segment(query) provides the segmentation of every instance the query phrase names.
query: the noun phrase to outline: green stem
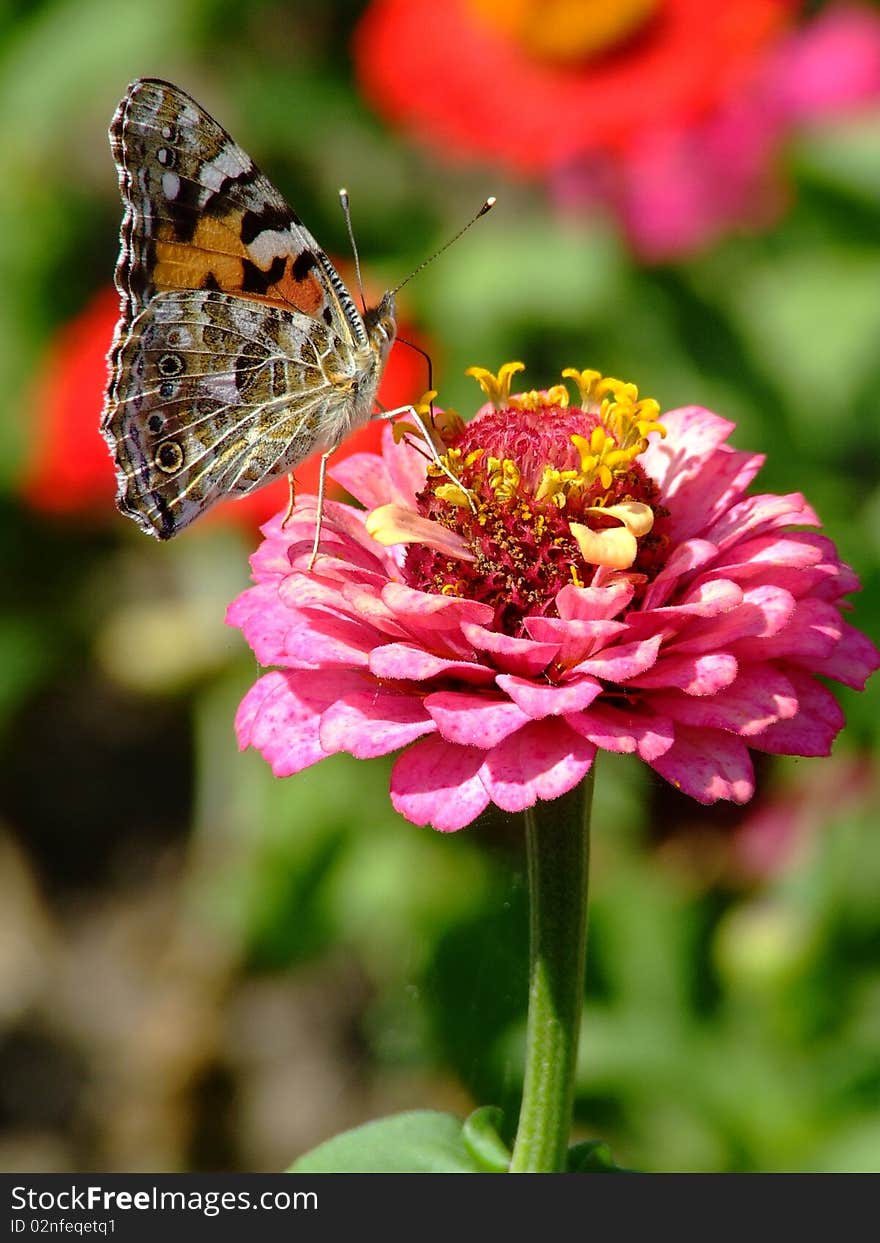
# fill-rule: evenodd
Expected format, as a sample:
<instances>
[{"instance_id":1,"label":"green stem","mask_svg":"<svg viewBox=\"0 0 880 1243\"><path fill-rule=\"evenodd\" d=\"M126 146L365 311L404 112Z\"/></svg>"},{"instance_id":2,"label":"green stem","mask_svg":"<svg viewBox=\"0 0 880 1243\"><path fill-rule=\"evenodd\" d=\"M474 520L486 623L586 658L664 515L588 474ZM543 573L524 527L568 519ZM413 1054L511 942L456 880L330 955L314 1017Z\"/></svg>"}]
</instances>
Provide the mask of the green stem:
<instances>
[{"instance_id":1,"label":"green stem","mask_svg":"<svg viewBox=\"0 0 880 1243\"><path fill-rule=\"evenodd\" d=\"M594 774L590 772L581 784L564 797L548 802L541 801L525 813L530 901L530 981L523 1099L509 1172L558 1172L565 1171L573 1104L575 1068L583 1002L589 851L589 826Z\"/></svg>"}]
</instances>

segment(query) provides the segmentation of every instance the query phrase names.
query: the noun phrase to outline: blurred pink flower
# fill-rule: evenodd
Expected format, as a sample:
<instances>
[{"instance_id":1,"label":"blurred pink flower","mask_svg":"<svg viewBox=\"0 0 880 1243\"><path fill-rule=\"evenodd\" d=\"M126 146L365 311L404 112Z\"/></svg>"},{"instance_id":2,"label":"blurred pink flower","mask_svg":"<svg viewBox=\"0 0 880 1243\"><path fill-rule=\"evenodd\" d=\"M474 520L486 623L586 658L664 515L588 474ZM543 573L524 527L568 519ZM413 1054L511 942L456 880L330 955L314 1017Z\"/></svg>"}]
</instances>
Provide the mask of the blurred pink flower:
<instances>
[{"instance_id":1,"label":"blurred pink flower","mask_svg":"<svg viewBox=\"0 0 880 1243\"><path fill-rule=\"evenodd\" d=\"M818 675L859 688L880 662L876 647L843 620L844 597L859 584L828 538L810 530L819 520L801 495L745 494L764 459L726 445L734 425L698 406L671 411L657 424L657 406L631 386L588 372L566 371L581 395L573 405L564 385L515 397L508 390L519 364L509 364L496 376L473 369L491 400L467 426L448 418L444 463L457 482L387 432L382 455L353 455L335 469L336 478L369 512L339 502L326 504L321 551L312 573L307 572L316 515L314 498L300 498L289 525L272 519L252 563L256 584L231 604L227 621L243 630L261 665L276 667L260 678L241 703L236 724L240 745L257 747L279 776L293 774L337 751L367 759L403 748L391 775L391 802L410 821L452 831L471 823L491 802L512 813L567 792L590 770L597 749L636 753L669 782L702 803L749 800L755 787L749 750L823 756L843 724L842 711Z\"/></svg>"},{"instance_id":2,"label":"blurred pink flower","mask_svg":"<svg viewBox=\"0 0 880 1243\"><path fill-rule=\"evenodd\" d=\"M834 6L782 38L756 59L750 82L739 83L701 116L667 125L646 126L630 140L625 150L606 156L576 158L558 168L550 180L557 202L564 208L578 210L591 201L607 201L616 212L635 250L646 259L661 260L706 246L731 228L766 228L785 206L790 192L778 161L783 144L797 129L880 104L880 15L864 7Z\"/></svg>"},{"instance_id":3,"label":"blurred pink flower","mask_svg":"<svg viewBox=\"0 0 880 1243\"><path fill-rule=\"evenodd\" d=\"M773 792L745 817L729 840L727 867L728 878L738 884L760 882L781 874L795 863L819 833L840 818L869 814L877 799L877 775L866 755L845 755L833 757L826 766L800 774L796 784L788 784Z\"/></svg>"}]
</instances>

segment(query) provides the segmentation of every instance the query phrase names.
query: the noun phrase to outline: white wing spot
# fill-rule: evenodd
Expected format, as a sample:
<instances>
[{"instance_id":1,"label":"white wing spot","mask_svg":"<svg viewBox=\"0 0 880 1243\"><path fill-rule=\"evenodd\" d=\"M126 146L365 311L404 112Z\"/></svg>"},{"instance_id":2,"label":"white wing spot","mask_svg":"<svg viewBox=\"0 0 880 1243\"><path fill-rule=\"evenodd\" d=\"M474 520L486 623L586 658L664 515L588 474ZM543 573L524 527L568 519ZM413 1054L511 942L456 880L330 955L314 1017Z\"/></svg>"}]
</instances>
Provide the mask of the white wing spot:
<instances>
[{"instance_id":1,"label":"white wing spot","mask_svg":"<svg viewBox=\"0 0 880 1243\"><path fill-rule=\"evenodd\" d=\"M272 261L276 258L291 253L291 239L289 231L282 231L266 229L260 232L248 245L253 259L261 269L266 270L271 266Z\"/></svg>"},{"instance_id":2,"label":"white wing spot","mask_svg":"<svg viewBox=\"0 0 880 1243\"><path fill-rule=\"evenodd\" d=\"M174 200L177 196L180 190L180 180L177 174L171 171L167 171L162 174L162 186L165 197L169 200Z\"/></svg>"},{"instance_id":3,"label":"white wing spot","mask_svg":"<svg viewBox=\"0 0 880 1243\"><path fill-rule=\"evenodd\" d=\"M170 156L168 149L163 147L157 150L157 159L160 164L164 165L169 162Z\"/></svg>"}]
</instances>

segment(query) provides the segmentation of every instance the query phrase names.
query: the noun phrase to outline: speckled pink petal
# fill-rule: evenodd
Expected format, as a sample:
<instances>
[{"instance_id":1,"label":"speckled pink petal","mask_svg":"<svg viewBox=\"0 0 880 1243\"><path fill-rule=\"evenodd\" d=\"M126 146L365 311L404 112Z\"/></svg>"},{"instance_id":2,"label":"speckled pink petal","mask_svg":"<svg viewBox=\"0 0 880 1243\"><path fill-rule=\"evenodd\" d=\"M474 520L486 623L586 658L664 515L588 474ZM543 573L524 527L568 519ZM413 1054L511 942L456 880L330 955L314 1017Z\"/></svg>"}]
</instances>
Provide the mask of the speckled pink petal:
<instances>
[{"instance_id":1,"label":"speckled pink petal","mask_svg":"<svg viewBox=\"0 0 880 1243\"><path fill-rule=\"evenodd\" d=\"M226 624L240 628L261 665L265 667L286 663L287 656L284 646L284 639L290 624L289 614L278 600L277 578L246 590L233 601L227 609Z\"/></svg>"},{"instance_id":2,"label":"speckled pink petal","mask_svg":"<svg viewBox=\"0 0 880 1243\"><path fill-rule=\"evenodd\" d=\"M557 593L555 601L559 617L564 620L600 621L618 617L632 600L634 589L630 580L618 580L608 586L579 588L572 585L565 586Z\"/></svg>"},{"instance_id":3,"label":"speckled pink petal","mask_svg":"<svg viewBox=\"0 0 880 1243\"><path fill-rule=\"evenodd\" d=\"M431 824L441 832L455 831L468 825L489 805L490 797L478 774L485 755L481 749L457 746L433 735L411 745L396 761L392 770L390 791L392 804L398 812L417 825Z\"/></svg>"},{"instance_id":4,"label":"speckled pink petal","mask_svg":"<svg viewBox=\"0 0 880 1243\"><path fill-rule=\"evenodd\" d=\"M369 669L376 678L422 681L442 677L453 678L469 684L486 685L493 684L495 677L494 670L478 663L441 657L416 645L401 642L387 644L374 648L369 657Z\"/></svg>"},{"instance_id":5,"label":"speckled pink petal","mask_svg":"<svg viewBox=\"0 0 880 1243\"><path fill-rule=\"evenodd\" d=\"M666 603L682 576L694 573L713 560L717 555L717 547L708 541L694 538L689 540L674 548L666 563L646 590L641 607L646 610L652 610Z\"/></svg>"},{"instance_id":6,"label":"speckled pink petal","mask_svg":"<svg viewBox=\"0 0 880 1243\"><path fill-rule=\"evenodd\" d=\"M315 610L298 612L290 610L290 626L284 640L284 650L288 661L296 660L301 667L317 668L327 665L357 667L367 667L369 653L376 639L375 630L351 619Z\"/></svg>"},{"instance_id":7,"label":"speckled pink petal","mask_svg":"<svg viewBox=\"0 0 880 1243\"><path fill-rule=\"evenodd\" d=\"M473 623L465 622L460 626L462 634L477 652L486 654L491 664L500 671L531 677L539 674L558 656L559 644L534 641L530 639L513 637Z\"/></svg>"},{"instance_id":8,"label":"speckled pink petal","mask_svg":"<svg viewBox=\"0 0 880 1243\"><path fill-rule=\"evenodd\" d=\"M630 612L627 617L627 626L633 639L647 638L659 632L669 640L680 631L693 624L696 619L717 617L726 613L740 604L743 597L742 589L735 584L720 580L704 584L699 590L695 590L687 603L662 606L656 609Z\"/></svg>"},{"instance_id":9,"label":"speckled pink petal","mask_svg":"<svg viewBox=\"0 0 880 1243\"><path fill-rule=\"evenodd\" d=\"M676 788L703 804L711 804L721 799L740 804L747 802L754 792L754 773L747 747L737 736L719 731L696 730L677 724L675 742L668 750L651 762L651 766Z\"/></svg>"},{"instance_id":10,"label":"speckled pink petal","mask_svg":"<svg viewBox=\"0 0 880 1243\"><path fill-rule=\"evenodd\" d=\"M348 609L355 618L374 627L380 635L396 639L406 637L406 629L398 620L393 611L385 604L380 595L372 586L365 586L359 582L347 582L338 587L341 598L337 603Z\"/></svg>"},{"instance_id":11,"label":"speckled pink petal","mask_svg":"<svg viewBox=\"0 0 880 1243\"><path fill-rule=\"evenodd\" d=\"M742 602L744 594L742 588L737 584L725 579L714 579L710 581L696 582L690 585L682 592L678 607L688 612L694 617L711 618L727 612ZM662 611L665 614L672 611L675 606Z\"/></svg>"},{"instance_id":12,"label":"speckled pink petal","mask_svg":"<svg viewBox=\"0 0 880 1243\"><path fill-rule=\"evenodd\" d=\"M715 651L721 648L739 654L741 648L733 646L745 638L759 637L762 644L769 637L788 626L795 613L796 602L789 592L772 585L764 585L744 593L742 603L720 616L707 620L701 619L688 626L668 647L676 653Z\"/></svg>"},{"instance_id":13,"label":"speckled pink petal","mask_svg":"<svg viewBox=\"0 0 880 1243\"><path fill-rule=\"evenodd\" d=\"M386 463L376 453L360 452L349 456L332 465L328 471L329 475L368 510L388 502L392 497L391 481Z\"/></svg>"},{"instance_id":14,"label":"speckled pink petal","mask_svg":"<svg viewBox=\"0 0 880 1243\"><path fill-rule=\"evenodd\" d=\"M608 620L565 620L558 618L533 617L525 619L526 630L535 641L547 643L555 642L558 648L556 661L562 669L572 667L595 652L602 649L630 629L625 622Z\"/></svg>"},{"instance_id":15,"label":"speckled pink petal","mask_svg":"<svg viewBox=\"0 0 880 1243\"><path fill-rule=\"evenodd\" d=\"M808 663L811 671L836 680L858 691L863 690L868 677L880 667L880 654L874 644L865 636L847 624L843 622L841 640L831 655L827 658L813 659Z\"/></svg>"},{"instance_id":16,"label":"speckled pink petal","mask_svg":"<svg viewBox=\"0 0 880 1243\"><path fill-rule=\"evenodd\" d=\"M791 681L771 665L740 667L736 682L713 695L700 698L679 692L651 692L648 701L655 711L683 724L701 728L731 731L750 738L761 733L778 720L789 719L798 711L798 699Z\"/></svg>"},{"instance_id":17,"label":"speckled pink petal","mask_svg":"<svg viewBox=\"0 0 880 1243\"><path fill-rule=\"evenodd\" d=\"M747 661L779 659L790 659L804 661L827 658L834 652L840 641L843 623L837 608L823 601L807 598L797 602L788 625L775 634L766 638L746 639L730 646L730 650L740 659Z\"/></svg>"},{"instance_id":18,"label":"speckled pink petal","mask_svg":"<svg viewBox=\"0 0 880 1243\"><path fill-rule=\"evenodd\" d=\"M740 453L725 445L720 447L705 463L701 471L684 482L676 493L669 530L673 540L685 540L710 528L713 523L734 504L740 501L763 463L763 455Z\"/></svg>"},{"instance_id":19,"label":"speckled pink petal","mask_svg":"<svg viewBox=\"0 0 880 1243\"><path fill-rule=\"evenodd\" d=\"M566 717L567 724L604 750L617 753L638 753L643 759L650 761L668 750L674 739L674 726L669 718L658 715L643 707L629 709L617 708L598 700L590 708L576 716Z\"/></svg>"},{"instance_id":20,"label":"speckled pink petal","mask_svg":"<svg viewBox=\"0 0 880 1243\"><path fill-rule=\"evenodd\" d=\"M563 722L555 719L551 721L537 721L525 726L490 751L480 771L483 783L493 802L505 811L518 812L533 806L538 799L554 799L567 792L581 781L592 765L596 749L594 745Z\"/></svg>"},{"instance_id":21,"label":"speckled pink petal","mask_svg":"<svg viewBox=\"0 0 880 1243\"><path fill-rule=\"evenodd\" d=\"M658 688L676 687L691 695L711 695L733 682L737 675L738 665L735 658L725 653L690 655L665 657L661 656L651 670L630 680L627 687Z\"/></svg>"},{"instance_id":22,"label":"speckled pink petal","mask_svg":"<svg viewBox=\"0 0 880 1243\"><path fill-rule=\"evenodd\" d=\"M652 434L647 449L639 459L647 472L661 487L665 498L673 498L689 478L700 475L707 457L725 442L736 425L699 406L688 406L664 412L662 420L667 433L665 438Z\"/></svg>"},{"instance_id":23,"label":"speckled pink petal","mask_svg":"<svg viewBox=\"0 0 880 1243\"><path fill-rule=\"evenodd\" d=\"M844 725L843 713L833 694L816 680L802 671L790 667L785 670L798 696L799 712L790 719L773 724L749 743L754 749L773 754L789 754L805 756L829 755L834 738Z\"/></svg>"},{"instance_id":24,"label":"speckled pink petal","mask_svg":"<svg viewBox=\"0 0 880 1243\"><path fill-rule=\"evenodd\" d=\"M750 497L734 506L703 534L722 549L738 542L749 534L755 535L790 525L820 525L816 514L799 492L783 495L763 494Z\"/></svg>"},{"instance_id":25,"label":"speckled pink petal","mask_svg":"<svg viewBox=\"0 0 880 1243\"><path fill-rule=\"evenodd\" d=\"M275 518L262 527L264 538L250 557L250 563L254 579L258 582L264 582L274 577L286 575L290 571L289 548L289 538L286 531L280 530L280 518Z\"/></svg>"},{"instance_id":26,"label":"speckled pink petal","mask_svg":"<svg viewBox=\"0 0 880 1243\"><path fill-rule=\"evenodd\" d=\"M400 693L374 684L362 690L350 692L327 708L320 719L319 737L322 746L329 752L346 751L357 758L366 759L388 754L435 730L436 726L418 697Z\"/></svg>"},{"instance_id":27,"label":"speckled pink petal","mask_svg":"<svg viewBox=\"0 0 880 1243\"><path fill-rule=\"evenodd\" d=\"M373 545L376 551L367 559L359 552L350 554L339 546L332 552L322 535L321 548L313 568L309 569L312 547L312 542L303 543L296 548L293 562L296 569L302 574L333 583L341 584L350 581L354 575L364 584L372 584L376 590L381 590L395 566L393 549L383 550L377 545Z\"/></svg>"},{"instance_id":28,"label":"speckled pink petal","mask_svg":"<svg viewBox=\"0 0 880 1243\"><path fill-rule=\"evenodd\" d=\"M509 699L494 698L487 695L460 691L440 691L425 697L424 706L435 721L442 736L451 742L488 750L532 719Z\"/></svg>"},{"instance_id":29,"label":"speckled pink petal","mask_svg":"<svg viewBox=\"0 0 880 1243\"><path fill-rule=\"evenodd\" d=\"M815 533L773 533L745 540L732 545L717 559L713 571L741 583L748 579L770 571L774 572L781 566L798 569L814 566L822 560L823 550L815 544Z\"/></svg>"},{"instance_id":30,"label":"speckled pink petal","mask_svg":"<svg viewBox=\"0 0 880 1243\"><path fill-rule=\"evenodd\" d=\"M382 591L382 600L394 613L396 617L416 634L432 635L436 631L460 632L460 625L466 621L488 626L494 614L490 607L476 601L422 592L398 582L389 582Z\"/></svg>"},{"instance_id":31,"label":"speckled pink petal","mask_svg":"<svg viewBox=\"0 0 880 1243\"><path fill-rule=\"evenodd\" d=\"M552 715L557 716L579 711L589 706L602 691L601 685L596 679L586 676L580 676L569 682L553 685L505 674L496 676L496 684L533 720Z\"/></svg>"},{"instance_id":32,"label":"speckled pink petal","mask_svg":"<svg viewBox=\"0 0 880 1243\"><path fill-rule=\"evenodd\" d=\"M817 597L833 601L837 601L843 596L851 594L860 590L861 586L860 580L851 567L843 562L838 562L835 573L829 576L822 585L814 593Z\"/></svg>"},{"instance_id":33,"label":"speckled pink petal","mask_svg":"<svg viewBox=\"0 0 880 1243\"><path fill-rule=\"evenodd\" d=\"M577 674L584 673L604 681L623 682L647 670L655 664L663 636L657 635L651 638L636 642L609 647L595 656L585 660L570 671Z\"/></svg>"},{"instance_id":34,"label":"speckled pink petal","mask_svg":"<svg viewBox=\"0 0 880 1243\"><path fill-rule=\"evenodd\" d=\"M401 442L395 444L392 426L387 424L383 433L382 444L382 456L388 470L392 494L387 500L414 505L416 494L421 491L425 484L427 464L424 454L412 445ZM413 439L418 439L416 432Z\"/></svg>"},{"instance_id":35,"label":"speckled pink petal","mask_svg":"<svg viewBox=\"0 0 880 1243\"><path fill-rule=\"evenodd\" d=\"M819 565L805 568L795 568L784 566L758 566L753 574L737 566L729 568L729 573L745 588L752 590L759 586L769 586L786 591L796 600L805 596L816 596L821 590L829 576L829 568Z\"/></svg>"},{"instance_id":36,"label":"speckled pink petal","mask_svg":"<svg viewBox=\"0 0 880 1243\"><path fill-rule=\"evenodd\" d=\"M337 583L329 582L316 575L292 571L279 582L277 588L278 598L287 610L298 610L311 607L325 607L328 611L338 614L348 611L341 606L339 587Z\"/></svg>"},{"instance_id":37,"label":"speckled pink petal","mask_svg":"<svg viewBox=\"0 0 880 1243\"><path fill-rule=\"evenodd\" d=\"M263 754L276 776L289 776L324 758L329 754L321 744L318 735L319 711L309 692L317 688L302 673L272 672L260 679L242 701L236 719L236 729L241 749L251 745Z\"/></svg>"}]
</instances>

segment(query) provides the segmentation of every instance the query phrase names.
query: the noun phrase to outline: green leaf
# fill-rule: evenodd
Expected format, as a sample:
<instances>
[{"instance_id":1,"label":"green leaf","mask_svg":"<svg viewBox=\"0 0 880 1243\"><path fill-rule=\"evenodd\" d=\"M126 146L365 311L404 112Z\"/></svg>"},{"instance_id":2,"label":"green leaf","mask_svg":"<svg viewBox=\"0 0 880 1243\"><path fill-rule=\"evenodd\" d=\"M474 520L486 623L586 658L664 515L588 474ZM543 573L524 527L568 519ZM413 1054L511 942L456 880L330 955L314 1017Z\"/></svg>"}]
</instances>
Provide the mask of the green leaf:
<instances>
[{"instance_id":1,"label":"green leaf","mask_svg":"<svg viewBox=\"0 0 880 1243\"><path fill-rule=\"evenodd\" d=\"M472 1112L464 1122L462 1134L465 1146L483 1171L493 1173L507 1173L511 1155L510 1151L500 1137L499 1131L503 1123L503 1111L496 1106L483 1106Z\"/></svg>"},{"instance_id":2,"label":"green leaf","mask_svg":"<svg viewBox=\"0 0 880 1243\"><path fill-rule=\"evenodd\" d=\"M604 1141L583 1141L571 1147L568 1152L567 1159L567 1171L573 1173L586 1173L591 1172L608 1173L631 1172L622 1167L618 1166L613 1159L610 1148Z\"/></svg>"},{"instance_id":3,"label":"green leaf","mask_svg":"<svg viewBox=\"0 0 880 1243\"><path fill-rule=\"evenodd\" d=\"M409 1112L373 1121L334 1137L297 1159L286 1172L299 1173L344 1172L353 1173L482 1173L487 1171L487 1153L490 1168L494 1168L493 1146L489 1139L486 1119L472 1121L482 1110L471 1116L467 1143L465 1139L465 1125L452 1115L426 1110Z\"/></svg>"}]
</instances>

